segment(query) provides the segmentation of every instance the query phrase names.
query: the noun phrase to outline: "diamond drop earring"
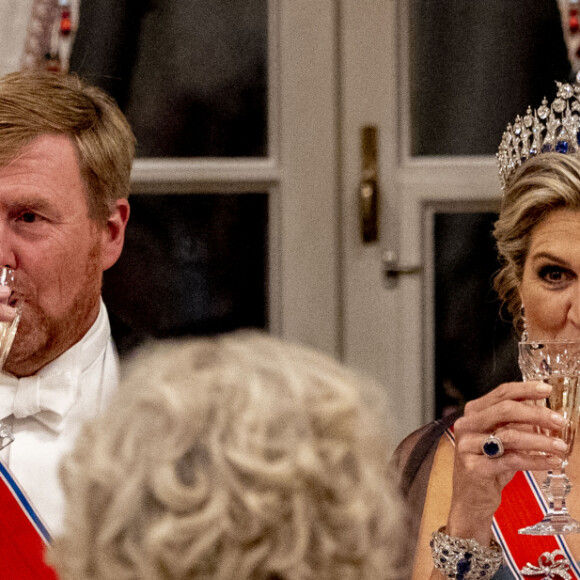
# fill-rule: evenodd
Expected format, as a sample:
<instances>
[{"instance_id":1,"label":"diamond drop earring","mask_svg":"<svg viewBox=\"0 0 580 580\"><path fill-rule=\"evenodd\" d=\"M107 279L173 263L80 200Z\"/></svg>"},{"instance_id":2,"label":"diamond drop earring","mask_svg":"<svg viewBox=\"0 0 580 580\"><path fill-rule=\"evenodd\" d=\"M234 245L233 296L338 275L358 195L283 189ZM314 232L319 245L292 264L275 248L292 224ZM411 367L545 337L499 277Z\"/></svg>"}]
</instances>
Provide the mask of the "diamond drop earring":
<instances>
[{"instance_id":1,"label":"diamond drop earring","mask_svg":"<svg viewBox=\"0 0 580 580\"><path fill-rule=\"evenodd\" d=\"M521 309L522 331L520 339L520 341L525 342L529 340L529 337L527 328L527 324L525 316L525 309L523 304L522 303Z\"/></svg>"}]
</instances>

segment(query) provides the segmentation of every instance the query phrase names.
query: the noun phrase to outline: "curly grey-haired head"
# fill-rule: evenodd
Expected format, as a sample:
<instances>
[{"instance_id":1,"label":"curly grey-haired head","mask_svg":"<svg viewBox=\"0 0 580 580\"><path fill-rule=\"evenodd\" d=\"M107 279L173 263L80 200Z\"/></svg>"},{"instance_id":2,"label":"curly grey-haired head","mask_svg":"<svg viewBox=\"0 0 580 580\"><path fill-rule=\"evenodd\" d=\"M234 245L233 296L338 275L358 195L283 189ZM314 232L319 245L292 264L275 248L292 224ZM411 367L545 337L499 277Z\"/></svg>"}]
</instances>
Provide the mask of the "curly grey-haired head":
<instances>
[{"instance_id":1,"label":"curly grey-haired head","mask_svg":"<svg viewBox=\"0 0 580 580\"><path fill-rule=\"evenodd\" d=\"M124 382L107 413L84 428L71 455L63 463L62 478L69 501L64 534L54 542L52 555L62 580L96 579L315 580L399 578L394 565L403 535L400 506L387 465L391 449L384 418L377 411L374 388L342 365L309 349L278 340L261 333L245 331L210 339L187 339L155 343L143 348L130 363Z\"/></svg>"}]
</instances>

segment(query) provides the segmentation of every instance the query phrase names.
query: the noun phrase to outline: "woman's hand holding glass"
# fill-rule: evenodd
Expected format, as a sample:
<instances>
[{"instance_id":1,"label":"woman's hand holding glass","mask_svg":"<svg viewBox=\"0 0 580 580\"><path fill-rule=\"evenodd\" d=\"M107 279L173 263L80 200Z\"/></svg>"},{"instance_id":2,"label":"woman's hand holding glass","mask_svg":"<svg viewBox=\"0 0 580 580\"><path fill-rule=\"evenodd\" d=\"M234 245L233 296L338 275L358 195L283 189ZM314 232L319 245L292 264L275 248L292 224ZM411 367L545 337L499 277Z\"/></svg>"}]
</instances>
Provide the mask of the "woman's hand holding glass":
<instances>
[{"instance_id":1,"label":"woman's hand holding glass","mask_svg":"<svg viewBox=\"0 0 580 580\"><path fill-rule=\"evenodd\" d=\"M466 405L464 416L455 423L456 449L454 471L453 496L447 529L449 534L464 537L472 537L484 545L490 543L492 518L500 503L502 490L518 470L540 471L552 469L561 465L567 446L562 440L539 433L537 428L553 431L561 429L565 422L561 415L546 408L532 403L544 400L551 391L551 386L540 382L516 382L503 384L481 398L471 401ZM503 445L503 453L491 458L483 452L483 445L492 433L500 438Z\"/></svg>"}]
</instances>

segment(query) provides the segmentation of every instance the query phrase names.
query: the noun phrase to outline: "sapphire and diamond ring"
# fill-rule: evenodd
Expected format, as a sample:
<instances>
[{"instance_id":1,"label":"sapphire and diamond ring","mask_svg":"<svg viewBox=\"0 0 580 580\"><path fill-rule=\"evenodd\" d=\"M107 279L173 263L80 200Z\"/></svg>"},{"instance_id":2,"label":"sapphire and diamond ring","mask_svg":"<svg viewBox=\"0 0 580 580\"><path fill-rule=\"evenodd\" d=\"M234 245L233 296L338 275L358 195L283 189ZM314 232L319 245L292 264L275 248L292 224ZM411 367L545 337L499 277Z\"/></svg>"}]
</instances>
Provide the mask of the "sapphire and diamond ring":
<instances>
[{"instance_id":1,"label":"sapphire and diamond ring","mask_svg":"<svg viewBox=\"0 0 580 580\"><path fill-rule=\"evenodd\" d=\"M496 434L492 434L487 437L483 443L482 448L483 452L488 458L493 459L500 458L504 453L504 447L502 441Z\"/></svg>"}]
</instances>

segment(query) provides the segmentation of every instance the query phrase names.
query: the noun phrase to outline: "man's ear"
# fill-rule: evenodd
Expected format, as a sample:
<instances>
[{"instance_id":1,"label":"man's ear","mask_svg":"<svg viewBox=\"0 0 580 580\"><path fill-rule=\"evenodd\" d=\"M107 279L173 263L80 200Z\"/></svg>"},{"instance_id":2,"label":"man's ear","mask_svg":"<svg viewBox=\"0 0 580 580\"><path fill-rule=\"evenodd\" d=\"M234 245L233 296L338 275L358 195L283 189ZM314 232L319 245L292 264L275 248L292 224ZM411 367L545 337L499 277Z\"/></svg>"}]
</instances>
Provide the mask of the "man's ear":
<instances>
[{"instance_id":1,"label":"man's ear","mask_svg":"<svg viewBox=\"0 0 580 580\"><path fill-rule=\"evenodd\" d=\"M102 271L106 270L115 264L119 257L123 248L125 232L130 213L130 206L128 200L124 198L116 200L114 209L108 218L106 226L102 231L102 253L101 257L102 265Z\"/></svg>"}]
</instances>

